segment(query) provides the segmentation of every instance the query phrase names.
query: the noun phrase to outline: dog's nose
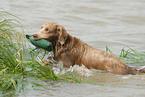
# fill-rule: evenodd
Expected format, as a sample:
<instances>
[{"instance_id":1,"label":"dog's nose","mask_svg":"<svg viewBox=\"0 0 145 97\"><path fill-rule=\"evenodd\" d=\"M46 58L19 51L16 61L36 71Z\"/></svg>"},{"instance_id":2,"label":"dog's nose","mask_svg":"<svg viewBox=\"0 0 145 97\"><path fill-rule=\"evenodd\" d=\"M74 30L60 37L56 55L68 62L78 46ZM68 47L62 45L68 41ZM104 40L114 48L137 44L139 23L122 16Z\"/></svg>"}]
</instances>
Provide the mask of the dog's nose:
<instances>
[{"instance_id":1,"label":"dog's nose","mask_svg":"<svg viewBox=\"0 0 145 97\"><path fill-rule=\"evenodd\" d=\"M38 37L36 33L35 35L34 33L33 38L37 38Z\"/></svg>"}]
</instances>

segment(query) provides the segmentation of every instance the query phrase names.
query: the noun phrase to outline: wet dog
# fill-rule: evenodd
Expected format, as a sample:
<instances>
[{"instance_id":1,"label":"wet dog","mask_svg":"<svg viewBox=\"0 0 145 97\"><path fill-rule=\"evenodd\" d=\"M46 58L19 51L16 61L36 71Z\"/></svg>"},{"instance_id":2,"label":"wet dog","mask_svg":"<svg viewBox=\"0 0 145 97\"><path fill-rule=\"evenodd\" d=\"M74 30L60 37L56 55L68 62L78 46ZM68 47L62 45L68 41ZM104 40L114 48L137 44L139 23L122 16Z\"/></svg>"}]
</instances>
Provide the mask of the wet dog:
<instances>
[{"instance_id":1,"label":"wet dog","mask_svg":"<svg viewBox=\"0 0 145 97\"><path fill-rule=\"evenodd\" d=\"M82 65L86 66L87 68L91 69L91 68L99 70L103 70L116 74L139 74L144 72L145 70L137 70L137 68L135 67L130 67L124 62L119 58L106 52L92 47L83 42L79 39L70 35L70 34L66 32L65 28L61 25L60 25L55 22L48 22L41 26L41 30L33 35L33 37L35 40L42 39L42 38L47 40L51 42L53 47L54 59L58 61L62 61L64 66L67 67L68 67L72 66L76 64L81 66Z\"/></svg>"}]
</instances>

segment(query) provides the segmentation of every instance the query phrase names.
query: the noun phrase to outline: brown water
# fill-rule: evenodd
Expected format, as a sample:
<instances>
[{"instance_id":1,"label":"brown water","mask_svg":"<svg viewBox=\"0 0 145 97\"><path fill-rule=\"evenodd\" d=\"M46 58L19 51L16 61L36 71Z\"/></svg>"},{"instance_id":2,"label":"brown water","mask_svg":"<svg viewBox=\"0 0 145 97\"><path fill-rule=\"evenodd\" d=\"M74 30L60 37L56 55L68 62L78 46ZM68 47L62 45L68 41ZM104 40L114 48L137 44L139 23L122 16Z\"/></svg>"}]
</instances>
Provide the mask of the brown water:
<instances>
[{"instance_id":1,"label":"brown water","mask_svg":"<svg viewBox=\"0 0 145 97\"><path fill-rule=\"evenodd\" d=\"M83 41L92 46L100 49L105 50L106 44L114 53L119 54L121 49L126 46L128 46L139 51L144 51L145 47L145 0L0 0L0 7L10 12L19 16L23 19L22 22L25 28L25 32L31 34L40 30L41 25L48 21L56 21L60 24L62 24L71 35L79 38ZM50 97L50 96L55 97L145 97L145 75L124 75L122 76L105 73L93 70L90 70L83 68L83 73L85 77L83 79L87 81L93 82L96 84L87 83L89 84L78 84L66 83L54 82L50 83L47 88L30 88L31 86L26 89L26 93L23 94L23 96L28 97L37 97L41 96ZM70 68L70 71L74 70L80 74L82 68L78 67Z\"/></svg>"}]
</instances>

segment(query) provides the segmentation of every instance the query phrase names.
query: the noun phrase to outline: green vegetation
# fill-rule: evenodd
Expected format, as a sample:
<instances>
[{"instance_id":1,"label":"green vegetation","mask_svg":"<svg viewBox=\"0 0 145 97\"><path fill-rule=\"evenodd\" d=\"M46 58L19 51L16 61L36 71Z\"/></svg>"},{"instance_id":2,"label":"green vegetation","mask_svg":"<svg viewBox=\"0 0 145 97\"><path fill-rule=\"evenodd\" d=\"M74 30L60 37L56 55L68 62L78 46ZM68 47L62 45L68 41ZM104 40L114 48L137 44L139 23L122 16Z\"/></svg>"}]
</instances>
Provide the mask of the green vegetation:
<instances>
[{"instance_id":1,"label":"green vegetation","mask_svg":"<svg viewBox=\"0 0 145 97\"><path fill-rule=\"evenodd\" d=\"M43 60L44 56L49 52L41 52L43 51L34 52L31 48L28 42L25 37L24 32L22 25L19 21L20 21L20 19L14 15L11 14L2 10L0 12L0 92L4 94L2 95L10 95L15 93L16 91L19 92L23 89L26 83L30 83L34 85L39 86L46 87L42 84L38 82L41 81L54 81L73 82L80 82L73 76L66 74L64 76L60 75L56 75L52 69L49 67L53 64L51 62L44 66L43 67L40 63L41 60L41 63L45 64L45 62ZM32 79L31 81L27 79Z\"/></svg>"},{"instance_id":2,"label":"green vegetation","mask_svg":"<svg viewBox=\"0 0 145 97\"><path fill-rule=\"evenodd\" d=\"M16 93L14 92L21 92L24 88L26 84L30 83L36 86L46 87L43 83L39 82L42 81L46 82L51 81L71 82L81 83L81 74L79 77L79 81L73 73L57 74L55 74L52 68L53 62L45 63L43 60L46 54L47 56L49 52L43 51L45 50L34 52L31 48L31 47L25 37L23 28L19 18L14 15L11 14L2 10L0 10L0 92L4 95L11 95ZM145 55L145 52L139 53L133 49L129 48L126 50L123 48L119 57L126 61L130 63L145 63L144 59ZM111 50L107 47L106 46L106 51L107 51L113 54ZM46 66L41 66L43 65L39 63L41 62ZM58 68L60 67L55 66Z\"/></svg>"},{"instance_id":3,"label":"green vegetation","mask_svg":"<svg viewBox=\"0 0 145 97\"><path fill-rule=\"evenodd\" d=\"M133 65L134 64L141 63L143 67L145 64L145 52L140 52L140 53L133 49L128 47L124 48L121 50L120 56L119 54L118 58L119 57L123 60L128 64L132 64ZM106 51L114 55L116 55L109 49L106 45Z\"/></svg>"}]
</instances>

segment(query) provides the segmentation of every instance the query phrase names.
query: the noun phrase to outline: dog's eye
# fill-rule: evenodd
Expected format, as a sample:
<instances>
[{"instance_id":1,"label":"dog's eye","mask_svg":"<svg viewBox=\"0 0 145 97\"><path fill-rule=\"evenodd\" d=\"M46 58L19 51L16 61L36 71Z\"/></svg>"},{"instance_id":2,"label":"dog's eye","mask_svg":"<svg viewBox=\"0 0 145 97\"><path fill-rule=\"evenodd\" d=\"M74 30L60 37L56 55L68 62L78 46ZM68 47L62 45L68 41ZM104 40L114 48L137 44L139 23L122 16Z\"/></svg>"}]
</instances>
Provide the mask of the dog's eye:
<instances>
[{"instance_id":1,"label":"dog's eye","mask_svg":"<svg viewBox=\"0 0 145 97\"><path fill-rule=\"evenodd\" d=\"M48 28L46 28L46 31L48 31Z\"/></svg>"}]
</instances>

